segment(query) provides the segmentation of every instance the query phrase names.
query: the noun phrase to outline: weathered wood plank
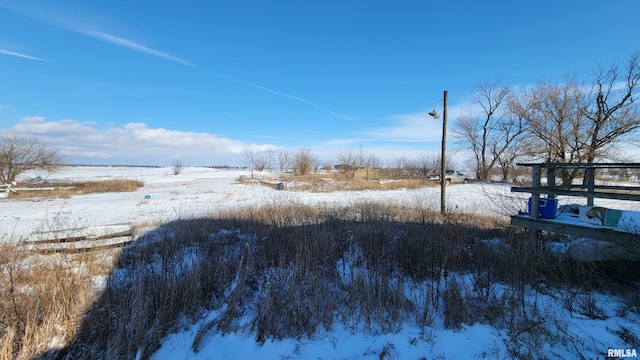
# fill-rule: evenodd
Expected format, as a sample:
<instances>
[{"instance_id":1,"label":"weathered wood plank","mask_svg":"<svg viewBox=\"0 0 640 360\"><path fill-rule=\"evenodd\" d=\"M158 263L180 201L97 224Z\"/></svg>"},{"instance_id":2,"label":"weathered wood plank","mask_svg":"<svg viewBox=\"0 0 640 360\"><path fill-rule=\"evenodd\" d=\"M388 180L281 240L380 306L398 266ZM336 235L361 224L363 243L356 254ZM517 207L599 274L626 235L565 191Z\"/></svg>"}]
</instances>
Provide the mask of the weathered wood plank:
<instances>
[{"instance_id":1,"label":"weathered wood plank","mask_svg":"<svg viewBox=\"0 0 640 360\"><path fill-rule=\"evenodd\" d=\"M511 225L526 227L530 229L543 230L556 233L565 234L581 237L590 238L612 242L620 245L637 247L640 246L640 234L629 233L605 227L599 227L588 225L581 225L556 221L549 219L535 219L529 216L515 215L511 217Z\"/></svg>"},{"instance_id":2,"label":"weathered wood plank","mask_svg":"<svg viewBox=\"0 0 640 360\"><path fill-rule=\"evenodd\" d=\"M50 238L38 240L27 240L25 243L37 245L38 244L70 243L74 242L85 241L93 241L109 239L126 236L131 236L133 232L131 228L126 230L110 233L102 235L77 236L73 236L54 238Z\"/></svg>"},{"instance_id":3,"label":"weathered wood plank","mask_svg":"<svg viewBox=\"0 0 640 360\"><path fill-rule=\"evenodd\" d=\"M599 198L634 201L640 201L640 194L621 193L613 192L602 192L596 191L592 193L580 190L572 190L557 188L539 187L541 188L527 187L512 187L510 192L516 192L538 194L545 194L557 196L559 195L579 197L585 197L592 196L595 198Z\"/></svg>"},{"instance_id":4,"label":"weathered wood plank","mask_svg":"<svg viewBox=\"0 0 640 360\"><path fill-rule=\"evenodd\" d=\"M101 241L92 243L77 242L73 243L45 244L25 244L25 250L35 254L47 255L52 254L74 254L99 251L124 247L133 241L132 236L126 236L124 237L113 238L108 242Z\"/></svg>"},{"instance_id":5,"label":"weathered wood plank","mask_svg":"<svg viewBox=\"0 0 640 360\"><path fill-rule=\"evenodd\" d=\"M536 166L540 166L544 168L555 168L578 169L587 169L585 168L604 169L614 168L621 169L640 169L640 163L518 163L515 165L522 166L531 167Z\"/></svg>"},{"instance_id":6,"label":"weathered wood plank","mask_svg":"<svg viewBox=\"0 0 640 360\"><path fill-rule=\"evenodd\" d=\"M633 193L634 192L640 194L640 186L624 186L604 185L595 185L594 187L594 191L603 190L611 190L617 193L625 191ZM588 187L584 185L570 185L572 186L568 189L581 189L586 190Z\"/></svg>"},{"instance_id":7,"label":"weathered wood plank","mask_svg":"<svg viewBox=\"0 0 640 360\"><path fill-rule=\"evenodd\" d=\"M20 244L27 251L40 254L67 253L78 253L123 247L133 241L133 225L129 223L99 225L82 228L74 228L35 232L30 235L36 238L35 240L28 239Z\"/></svg>"}]
</instances>

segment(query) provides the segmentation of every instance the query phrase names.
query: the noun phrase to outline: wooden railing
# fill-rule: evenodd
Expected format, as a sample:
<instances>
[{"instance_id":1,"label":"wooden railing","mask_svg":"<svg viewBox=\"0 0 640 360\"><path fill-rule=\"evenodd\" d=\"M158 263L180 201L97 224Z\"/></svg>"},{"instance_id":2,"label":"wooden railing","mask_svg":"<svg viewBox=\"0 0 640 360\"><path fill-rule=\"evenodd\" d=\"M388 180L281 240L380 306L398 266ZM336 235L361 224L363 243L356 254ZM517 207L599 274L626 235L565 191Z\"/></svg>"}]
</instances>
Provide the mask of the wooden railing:
<instances>
[{"instance_id":1,"label":"wooden railing","mask_svg":"<svg viewBox=\"0 0 640 360\"><path fill-rule=\"evenodd\" d=\"M623 169L623 170L640 169L640 163L604 163L582 164L547 163L522 163L518 166L531 167L532 179L530 187L512 187L511 192L527 193L531 194L530 210L528 215L515 215L511 217L511 224L529 228L533 239L537 237L537 230L542 230L604 240L626 245L631 244L635 246L640 245L640 234L625 232L613 228L571 224L564 223L550 219L541 219L539 215L540 209L540 195L545 194L549 198L553 199L559 196L587 197L587 206L593 206L595 198L634 201L640 201L640 186L624 186L596 185L596 172L600 170ZM584 175L582 184L576 185L572 184L559 186L555 183L560 171L572 171L580 170ZM543 187L542 178L543 169L546 170L547 183Z\"/></svg>"}]
</instances>

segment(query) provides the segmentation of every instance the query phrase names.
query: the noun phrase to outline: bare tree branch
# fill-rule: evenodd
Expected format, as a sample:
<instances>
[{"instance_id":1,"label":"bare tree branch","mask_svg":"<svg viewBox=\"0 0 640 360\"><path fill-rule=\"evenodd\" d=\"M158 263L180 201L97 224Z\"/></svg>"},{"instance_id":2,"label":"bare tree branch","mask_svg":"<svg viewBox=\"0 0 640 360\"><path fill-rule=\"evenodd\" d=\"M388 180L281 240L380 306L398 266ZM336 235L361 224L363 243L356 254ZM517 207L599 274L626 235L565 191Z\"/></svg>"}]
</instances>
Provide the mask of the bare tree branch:
<instances>
[{"instance_id":1,"label":"bare tree branch","mask_svg":"<svg viewBox=\"0 0 640 360\"><path fill-rule=\"evenodd\" d=\"M18 175L22 174L28 171L39 170L50 172L54 172L63 164L63 156L56 150L49 149L35 138L27 138L16 135L5 135L0 140L0 182L5 183L10 183L14 181Z\"/></svg>"},{"instance_id":2,"label":"bare tree branch","mask_svg":"<svg viewBox=\"0 0 640 360\"><path fill-rule=\"evenodd\" d=\"M497 165L509 166L519 154L512 152L519 147L513 147L514 143L518 141L525 130L523 118L511 112L509 106L512 96L511 88L502 85L500 81L481 83L477 87L476 102L483 111L478 115L466 114L455 119L453 132L461 136L461 146L471 150L473 155L476 178L482 180L488 180L493 169ZM505 152L511 150L511 156L504 156Z\"/></svg>"}]
</instances>

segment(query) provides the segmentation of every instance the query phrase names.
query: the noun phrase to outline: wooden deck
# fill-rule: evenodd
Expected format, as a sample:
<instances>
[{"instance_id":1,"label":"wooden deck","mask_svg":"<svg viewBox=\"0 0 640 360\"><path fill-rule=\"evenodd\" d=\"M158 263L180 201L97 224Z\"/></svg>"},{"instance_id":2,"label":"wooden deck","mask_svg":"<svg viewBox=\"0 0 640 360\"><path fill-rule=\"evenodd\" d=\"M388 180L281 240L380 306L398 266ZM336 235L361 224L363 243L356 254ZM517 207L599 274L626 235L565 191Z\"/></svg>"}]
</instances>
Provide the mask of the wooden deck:
<instances>
[{"instance_id":1,"label":"wooden deck","mask_svg":"<svg viewBox=\"0 0 640 360\"><path fill-rule=\"evenodd\" d=\"M560 196L587 197L587 204L592 206L595 198L631 201L640 201L640 186L624 186L596 185L596 171L603 169L640 169L639 163L578 164L538 163L532 164L518 164L518 165L532 167L532 185L528 187L512 187L511 192L532 193L530 215L517 215L511 216L511 225L529 228L532 239L536 239L540 230L545 231L595 239L607 241L626 246L640 247L640 234L627 232L617 228L594 225L577 221L577 214L561 214L552 219L540 218L540 195L547 195L548 199ZM559 188L556 184L556 171L562 169L579 169L584 170L585 181L586 185L577 185L566 188ZM543 187L542 180L542 169L546 170L547 183Z\"/></svg>"},{"instance_id":2,"label":"wooden deck","mask_svg":"<svg viewBox=\"0 0 640 360\"><path fill-rule=\"evenodd\" d=\"M615 243L619 245L628 246L640 246L640 234L631 233L622 231L615 228L593 225L585 223L578 224L574 222L567 222L560 216L554 219L545 219L541 218L535 219L527 215L515 215L511 217L511 225L526 227L531 230L542 230L562 234L566 234L581 237L607 241Z\"/></svg>"}]
</instances>

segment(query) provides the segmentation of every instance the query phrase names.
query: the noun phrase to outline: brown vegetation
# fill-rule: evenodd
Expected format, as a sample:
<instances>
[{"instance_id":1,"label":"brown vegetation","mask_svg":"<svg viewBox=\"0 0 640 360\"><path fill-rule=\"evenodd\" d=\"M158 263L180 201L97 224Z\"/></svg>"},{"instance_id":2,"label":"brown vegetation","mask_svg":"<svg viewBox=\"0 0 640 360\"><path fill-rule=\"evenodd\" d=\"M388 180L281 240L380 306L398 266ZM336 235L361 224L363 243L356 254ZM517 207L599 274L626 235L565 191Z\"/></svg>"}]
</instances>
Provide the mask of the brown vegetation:
<instances>
[{"instance_id":1,"label":"brown vegetation","mask_svg":"<svg viewBox=\"0 0 640 360\"><path fill-rule=\"evenodd\" d=\"M75 255L32 256L26 252L17 244L0 244L0 359L29 359L38 354L46 354L47 349L63 346L67 340L74 337L85 312L96 299L99 293L96 289L96 280L106 277L113 267L113 259L120 253L119 249L99 253Z\"/></svg>"},{"instance_id":2,"label":"brown vegetation","mask_svg":"<svg viewBox=\"0 0 640 360\"><path fill-rule=\"evenodd\" d=\"M28 187L19 191L18 194L11 194L11 198L53 197L67 197L72 195L76 195L94 193L121 192L131 192L135 191L144 185L143 182L137 180L117 179L110 179L112 180L94 181L70 182L58 182L50 184L40 184Z\"/></svg>"},{"instance_id":3,"label":"brown vegetation","mask_svg":"<svg viewBox=\"0 0 640 360\"><path fill-rule=\"evenodd\" d=\"M583 264L549 253L522 233L492 218L450 213L444 217L429 210L366 202L346 207L325 208L275 203L262 207L233 210L215 217L173 221L147 233L123 250L116 261L103 254L68 257L34 257L7 246L2 253L0 279L0 343L5 358L27 359L31 358L116 359L147 358L159 345L161 338L185 325L184 319L199 319L205 311L218 311L220 315L202 324L192 346L196 352L211 332L240 332L253 334L259 343L271 339L307 337L338 322L355 331L385 332L398 330L406 320L430 327L440 318L447 328L456 329L467 323L486 322L508 331L512 355L520 358L543 342L559 341L563 334L554 334L541 325L556 318L531 293L558 294L573 311L597 318L603 315L590 296L598 289L616 290L620 273L596 264ZM104 288L96 289L95 279L110 273ZM563 287L571 291L555 291Z\"/></svg>"},{"instance_id":4,"label":"brown vegetation","mask_svg":"<svg viewBox=\"0 0 640 360\"><path fill-rule=\"evenodd\" d=\"M294 175L281 178L278 180L260 181L260 185L275 187L278 182L286 183L286 189L290 191L324 192L343 191L385 190L410 189L416 189L431 186L438 186L438 181L427 181L420 179L381 179L373 178L368 180L354 178L352 173L323 173L319 174Z\"/></svg>"}]
</instances>

